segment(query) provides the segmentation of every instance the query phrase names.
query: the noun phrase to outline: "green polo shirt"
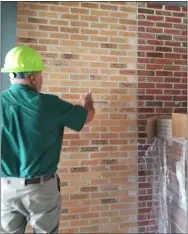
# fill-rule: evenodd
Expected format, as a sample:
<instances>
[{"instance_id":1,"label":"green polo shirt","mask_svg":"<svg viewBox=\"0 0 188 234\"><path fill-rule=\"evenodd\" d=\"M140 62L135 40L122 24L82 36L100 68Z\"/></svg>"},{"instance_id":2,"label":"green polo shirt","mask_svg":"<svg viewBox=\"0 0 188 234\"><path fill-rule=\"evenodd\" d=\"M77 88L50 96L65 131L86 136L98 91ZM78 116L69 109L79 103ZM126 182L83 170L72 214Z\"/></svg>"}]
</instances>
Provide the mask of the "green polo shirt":
<instances>
[{"instance_id":1,"label":"green polo shirt","mask_svg":"<svg viewBox=\"0 0 188 234\"><path fill-rule=\"evenodd\" d=\"M60 99L56 96L52 95L39 93L29 86L16 84L11 86L9 90L3 92L1 96L2 110L2 121L1 164L1 177L9 177L32 178L39 177L45 175L50 175L56 172L60 157L60 153L62 149L62 143L64 131L64 126L76 131L80 131L84 126L87 116L87 109L77 105L75 106L70 103Z\"/></svg>"}]
</instances>

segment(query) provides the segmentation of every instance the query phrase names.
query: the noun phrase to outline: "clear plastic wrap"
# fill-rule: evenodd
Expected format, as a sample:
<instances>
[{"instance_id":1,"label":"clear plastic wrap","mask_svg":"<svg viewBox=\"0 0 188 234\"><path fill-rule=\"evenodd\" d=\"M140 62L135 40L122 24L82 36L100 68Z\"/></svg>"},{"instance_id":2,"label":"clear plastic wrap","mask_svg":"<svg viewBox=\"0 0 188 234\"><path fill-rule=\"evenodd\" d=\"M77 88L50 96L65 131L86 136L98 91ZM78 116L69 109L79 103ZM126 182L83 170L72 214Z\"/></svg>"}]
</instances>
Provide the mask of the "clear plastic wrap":
<instances>
[{"instance_id":1,"label":"clear plastic wrap","mask_svg":"<svg viewBox=\"0 0 188 234\"><path fill-rule=\"evenodd\" d=\"M183 139L179 139L173 138L170 141L156 138L153 143L148 149L146 153L141 162L142 170L144 170L146 176L150 177L151 184L152 190L152 206L150 214L151 228L155 225L157 229L156 233L187 233L187 206L186 183L186 154L187 140ZM151 232L153 230L148 227L148 232Z\"/></svg>"}]
</instances>

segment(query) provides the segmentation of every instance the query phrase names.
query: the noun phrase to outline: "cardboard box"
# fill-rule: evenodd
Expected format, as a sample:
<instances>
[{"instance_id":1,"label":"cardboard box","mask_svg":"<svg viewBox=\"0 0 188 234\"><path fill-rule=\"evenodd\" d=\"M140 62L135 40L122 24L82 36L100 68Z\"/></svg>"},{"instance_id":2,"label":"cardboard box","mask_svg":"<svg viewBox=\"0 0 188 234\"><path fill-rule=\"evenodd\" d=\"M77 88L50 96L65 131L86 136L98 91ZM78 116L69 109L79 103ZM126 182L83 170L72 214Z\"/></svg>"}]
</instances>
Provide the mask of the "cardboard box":
<instances>
[{"instance_id":1,"label":"cardboard box","mask_svg":"<svg viewBox=\"0 0 188 234\"><path fill-rule=\"evenodd\" d=\"M160 119L170 119L173 117L170 115L158 115L151 117L147 119L147 121L146 130L148 143L151 143L154 138L155 136L156 138L157 132L157 120Z\"/></svg>"},{"instance_id":2,"label":"cardboard box","mask_svg":"<svg viewBox=\"0 0 188 234\"><path fill-rule=\"evenodd\" d=\"M187 138L187 121L188 117L187 114L181 113L172 113L172 115L158 115L147 119L147 123L146 130L148 143L151 143L154 138L157 134L157 120L160 119L171 119L172 117L172 136L178 138Z\"/></svg>"},{"instance_id":3,"label":"cardboard box","mask_svg":"<svg viewBox=\"0 0 188 234\"><path fill-rule=\"evenodd\" d=\"M173 137L180 138L187 138L187 118L188 118L187 114L181 113L172 113L172 131Z\"/></svg>"}]
</instances>

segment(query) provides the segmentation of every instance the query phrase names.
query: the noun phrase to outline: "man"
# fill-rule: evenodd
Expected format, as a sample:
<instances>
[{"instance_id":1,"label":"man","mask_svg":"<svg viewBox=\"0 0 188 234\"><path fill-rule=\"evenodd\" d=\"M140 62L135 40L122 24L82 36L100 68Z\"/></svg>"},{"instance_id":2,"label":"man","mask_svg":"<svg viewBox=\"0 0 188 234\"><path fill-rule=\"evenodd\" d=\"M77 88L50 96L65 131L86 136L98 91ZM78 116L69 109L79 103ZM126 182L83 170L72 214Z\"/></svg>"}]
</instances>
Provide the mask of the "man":
<instances>
[{"instance_id":1,"label":"man","mask_svg":"<svg viewBox=\"0 0 188 234\"><path fill-rule=\"evenodd\" d=\"M62 146L62 140L64 132L64 126L76 131L81 131L84 125L93 119L95 113L91 93L88 93L83 101L83 106L75 105L60 99L56 96L47 94L40 93L42 85L42 71L46 70L39 53L31 48L22 46L11 49L6 56L4 67L0 71L9 73L11 86L8 90L3 92L1 97L2 107L2 126L1 179L1 233L24 233L28 222L33 228L35 233L58 233L61 210L61 197L58 185L56 172Z\"/></svg>"}]
</instances>

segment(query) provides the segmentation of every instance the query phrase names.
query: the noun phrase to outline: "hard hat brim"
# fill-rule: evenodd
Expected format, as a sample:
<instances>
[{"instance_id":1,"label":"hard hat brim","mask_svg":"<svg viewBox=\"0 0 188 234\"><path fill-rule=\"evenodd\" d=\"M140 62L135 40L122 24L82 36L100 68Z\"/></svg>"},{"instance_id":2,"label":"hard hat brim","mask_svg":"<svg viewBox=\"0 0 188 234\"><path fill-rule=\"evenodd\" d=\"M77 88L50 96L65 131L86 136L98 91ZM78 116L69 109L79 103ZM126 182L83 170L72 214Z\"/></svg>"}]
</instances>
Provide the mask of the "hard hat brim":
<instances>
[{"instance_id":1,"label":"hard hat brim","mask_svg":"<svg viewBox=\"0 0 188 234\"><path fill-rule=\"evenodd\" d=\"M31 71L28 69L13 68L8 69L10 68L2 68L1 71L2 73L17 72L31 72L44 71L50 69L48 67L44 66L40 68L35 70L36 71Z\"/></svg>"}]
</instances>

